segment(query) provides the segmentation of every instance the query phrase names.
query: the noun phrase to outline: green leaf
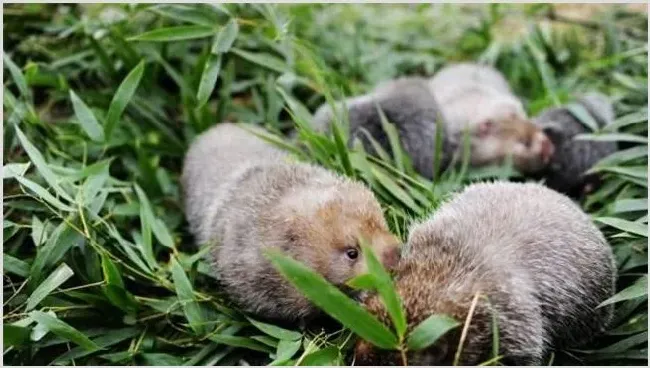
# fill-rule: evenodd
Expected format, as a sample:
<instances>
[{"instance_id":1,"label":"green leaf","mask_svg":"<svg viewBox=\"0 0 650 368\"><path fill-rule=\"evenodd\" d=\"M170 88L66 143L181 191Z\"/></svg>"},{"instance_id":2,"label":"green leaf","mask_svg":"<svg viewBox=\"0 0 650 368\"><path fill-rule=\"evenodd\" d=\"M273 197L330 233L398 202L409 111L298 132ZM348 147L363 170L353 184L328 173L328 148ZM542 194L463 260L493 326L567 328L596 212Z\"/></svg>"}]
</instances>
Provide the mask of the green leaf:
<instances>
[{"instance_id":1,"label":"green leaf","mask_svg":"<svg viewBox=\"0 0 650 368\"><path fill-rule=\"evenodd\" d=\"M69 92L74 111L78 121L86 133L93 141L100 142L104 141L104 133L101 126L88 106L76 95L72 89Z\"/></svg>"},{"instance_id":2,"label":"green leaf","mask_svg":"<svg viewBox=\"0 0 650 368\"><path fill-rule=\"evenodd\" d=\"M212 12L208 11L204 8L200 7L180 5L166 5L155 6L147 9L148 11L152 11L161 15L180 21L192 23L209 27L211 27L219 21L219 19Z\"/></svg>"},{"instance_id":3,"label":"green leaf","mask_svg":"<svg viewBox=\"0 0 650 368\"><path fill-rule=\"evenodd\" d=\"M184 359L181 357L173 355L162 353L144 353L139 355L144 360L145 365L158 366L180 366L184 364Z\"/></svg>"},{"instance_id":4,"label":"green leaf","mask_svg":"<svg viewBox=\"0 0 650 368\"><path fill-rule=\"evenodd\" d=\"M80 192L81 196L82 204L86 206L90 206L107 182L110 176L109 174L110 160L101 161L93 165L91 173L83 184L82 188Z\"/></svg>"},{"instance_id":5,"label":"green leaf","mask_svg":"<svg viewBox=\"0 0 650 368\"><path fill-rule=\"evenodd\" d=\"M120 272L117 267L106 254L101 254L101 265L105 283L103 289L107 297L112 304L127 312L135 312L137 309L137 304L133 296L125 289L123 280Z\"/></svg>"},{"instance_id":6,"label":"green leaf","mask_svg":"<svg viewBox=\"0 0 650 368\"><path fill-rule=\"evenodd\" d=\"M456 320L446 315L435 314L422 321L419 325L412 330L407 339L407 348L414 351L421 350L435 343L443 335L454 328L460 325Z\"/></svg>"},{"instance_id":7,"label":"green leaf","mask_svg":"<svg viewBox=\"0 0 650 368\"><path fill-rule=\"evenodd\" d=\"M5 350L10 346L19 346L23 345L29 341L30 333L30 329L23 327L18 326L4 323L3 326L3 346Z\"/></svg>"},{"instance_id":8,"label":"green leaf","mask_svg":"<svg viewBox=\"0 0 650 368\"><path fill-rule=\"evenodd\" d=\"M626 232L639 235L641 236L648 237L648 227L647 225L618 218L610 217L599 217L594 219L594 220Z\"/></svg>"},{"instance_id":9,"label":"green leaf","mask_svg":"<svg viewBox=\"0 0 650 368\"><path fill-rule=\"evenodd\" d=\"M78 330L57 318L45 313L38 311L33 311L28 314L33 320L45 326L50 331L58 336L59 336L73 342L87 350L95 351L96 350L100 350L101 348Z\"/></svg>"},{"instance_id":10,"label":"green leaf","mask_svg":"<svg viewBox=\"0 0 650 368\"><path fill-rule=\"evenodd\" d=\"M41 199L49 203L49 204L62 211L73 212L77 209L64 204L52 195L45 189L39 185L25 178L20 176L16 176L15 179L21 184L29 189L37 195Z\"/></svg>"},{"instance_id":11,"label":"green leaf","mask_svg":"<svg viewBox=\"0 0 650 368\"><path fill-rule=\"evenodd\" d=\"M604 167L611 166L628 162L642 157L646 157L648 153L648 146L637 146L624 150L618 151L602 159L594 165L594 168Z\"/></svg>"},{"instance_id":12,"label":"green leaf","mask_svg":"<svg viewBox=\"0 0 650 368\"><path fill-rule=\"evenodd\" d=\"M198 25L193 25L191 26L181 26L162 28L143 33L139 35L128 38L127 41L140 41L163 42L176 41L200 38L208 37L216 33L216 28Z\"/></svg>"},{"instance_id":13,"label":"green leaf","mask_svg":"<svg viewBox=\"0 0 650 368\"><path fill-rule=\"evenodd\" d=\"M225 53L229 51L237 37L239 31L239 27L236 19L231 19L226 25L219 33L212 47L211 52L216 54L219 53Z\"/></svg>"},{"instance_id":14,"label":"green leaf","mask_svg":"<svg viewBox=\"0 0 650 368\"><path fill-rule=\"evenodd\" d=\"M339 159L343 167L344 173L348 176L354 178L355 173L354 172L350 159L349 151L347 147L347 131L344 131L339 122L335 120L331 124L331 129ZM345 126L349 127L349 124Z\"/></svg>"},{"instance_id":15,"label":"green leaf","mask_svg":"<svg viewBox=\"0 0 650 368\"><path fill-rule=\"evenodd\" d=\"M47 236L44 225L37 216L33 216L32 221L31 230L31 236L33 241L36 246L40 246L47 238Z\"/></svg>"},{"instance_id":16,"label":"green leaf","mask_svg":"<svg viewBox=\"0 0 650 368\"><path fill-rule=\"evenodd\" d=\"M213 341L231 346L245 348L253 350L258 351L269 353L273 351L273 349L254 340L250 338L238 336L234 336L221 334L207 336L209 337L207 338Z\"/></svg>"},{"instance_id":17,"label":"green leaf","mask_svg":"<svg viewBox=\"0 0 650 368\"><path fill-rule=\"evenodd\" d=\"M311 353L303 358L300 362L299 366L333 366L338 365L340 359L340 353L339 349L335 346L330 346Z\"/></svg>"},{"instance_id":18,"label":"green leaf","mask_svg":"<svg viewBox=\"0 0 650 368\"><path fill-rule=\"evenodd\" d=\"M634 317L614 329L607 331L607 334L612 336L623 335L629 335L647 331L648 327L648 315L640 315L635 317Z\"/></svg>"},{"instance_id":19,"label":"green leaf","mask_svg":"<svg viewBox=\"0 0 650 368\"><path fill-rule=\"evenodd\" d=\"M407 323L403 308L399 297L395 289L394 284L390 276L386 271L370 247L361 239L361 246L368 269L369 273L373 276L379 294L395 327L399 339L402 340L407 328Z\"/></svg>"},{"instance_id":20,"label":"green leaf","mask_svg":"<svg viewBox=\"0 0 650 368\"><path fill-rule=\"evenodd\" d=\"M61 197L71 202L73 201L71 196L59 185L59 181L56 175L52 171L48 165L40 152L27 138L19 128L15 126L17 136L32 162L36 167L38 171L45 180L56 192Z\"/></svg>"},{"instance_id":21,"label":"green leaf","mask_svg":"<svg viewBox=\"0 0 650 368\"><path fill-rule=\"evenodd\" d=\"M201 107L207 102L215 87L221 67L221 63L222 57L219 55L210 55L207 60L202 74L197 94L197 107Z\"/></svg>"},{"instance_id":22,"label":"green leaf","mask_svg":"<svg viewBox=\"0 0 650 368\"><path fill-rule=\"evenodd\" d=\"M346 285L355 289L368 290L373 290L377 288L375 277L370 274L363 274L355 277L346 282Z\"/></svg>"},{"instance_id":23,"label":"green leaf","mask_svg":"<svg viewBox=\"0 0 650 368\"><path fill-rule=\"evenodd\" d=\"M635 283L621 291L616 294L610 298L602 302L598 307L600 307L615 303L622 301L639 298L647 296L648 288L648 279L647 275L643 275L645 276L638 278Z\"/></svg>"},{"instance_id":24,"label":"green leaf","mask_svg":"<svg viewBox=\"0 0 650 368\"><path fill-rule=\"evenodd\" d=\"M312 302L321 309L366 340L381 348L388 349L397 347L398 342L396 337L380 322L372 315L355 302L349 298L338 289L329 283L321 276L302 264L274 250L268 250L266 255L279 272L288 280Z\"/></svg>"},{"instance_id":25,"label":"green leaf","mask_svg":"<svg viewBox=\"0 0 650 368\"><path fill-rule=\"evenodd\" d=\"M177 261L176 257L172 256L170 264L170 269L176 291L179 301L183 307L185 315L192 329L198 334L203 334L205 329L205 322L202 310L195 299L192 285L181 265Z\"/></svg>"},{"instance_id":26,"label":"green leaf","mask_svg":"<svg viewBox=\"0 0 650 368\"><path fill-rule=\"evenodd\" d=\"M248 321L260 330L265 333L280 340L284 340L291 341L298 340L302 338L302 334L298 332L282 328L269 324L260 322L253 319L247 317Z\"/></svg>"},{"instance_id":27,"label":"green leaf","mask_svg":"<svg viewBox=\"0 0 650 368\"><path fill-rule=\"evenodd\" d=\"M62 263L40 284L27 300L26 311L29 311L36 307L39 303L53 291L75 274L65 263Z\"/></svg>"},{"instance_id":28,"label":"green leaf","mask_svg":"<svg viewBox=\"0 0 650 368\"><path fill-rule=\"evenodd\" d=\"M276 339L270 336L266 335L256 335L252 336L249 336L253 339L266 345L275 349L277 349L279 341Z\"/></svg>"},{"instance_id":29,"label":"green leaf","mask_svg":"<svg viewBox=\"0 0 650 368\"><path fill-rule=\"evenodd\" d=\"M249 61L264 67L277 71L281 73L288 72L289 68L287 64L282 60L270 54L261 52L255 53L246 51L236 48L231 48L232 52L241 57Z\"/></svg>"},{"instance_id":30,"label":"green leaf","mask_svg":"<svg viewBox=\"0 0 650 368\"><path fill-rule=\"evenodd\" d=\"M648 199L620 199L615 202L611 205L611 209L613 213L621 213L641 211L648 211Z\"/></svg>"},{"instance_id":31,"label":"green leaf","mask_svg":"<svg viewBox=\"0 0 650 368\"><path fill-rule=\"evenodd\" d=\"M590 172L610 172L628 176L635 178L646 179L647 181L648 175L648 166L638 165L640 166L618 167L600 167L590 170Z\"/></svg>"},{"instance_id":32,"label":"green leaf","mask_svg":"<svg viewBox=\"0 0 650 368\"><path fill-rule=\"evenodd\" d=\"M197 366L204 358L218 349L220 345L215 343L211 343L207 344L199 351L195 354L192 354L189 360L184 363L185 366Z\"/></svg>"},{"instance_id":33,"label":"green leaf","mask_svg":"<svg viewBox=\"0 0 650 368\"><path fill-rule=\"evenodd\" d=\"M30 287L41 281L41 273L49 270L52 266L57 264L63 258L70 248L78 244L83 236L64 221L60 223L50 235L45 244L38 248L36 256L30 268ZM70 217L65 221L72 222L74 218Z\"/></svg>"},{"instance_id":34,"label":"green leaf","mask_svg":"<svg viewBox=\"0 0 650 368\"><path fill-rule=\"evenodd\" d=\"M625 142L648 143L648 139L639 135L624 133L595 134L586 133L577 135L572 139L582 141L614 142Z\"/></svg>"},{"instance_id":35,"label":"green leaf","mask_svg":"<svg viewBox=\"0 0 650 368\"><path fill-rule=\"evenodd\" d=\"M113 363L118 363L123 362L127 360L131 360L135 354L130 351L121 351L123 352L111 353L99 355L100 358L105 359Z\"/></svg>"},{"instance_id":36,"label":"green leaf","mask_svg":"<svg viewBox=\"0 0 650 368\"><path fill-rule=\"evenodd\" d=\"M13 178L17 176L24 176L30 165L30 163L8 163L3 166L3 179L8 179Z\"/></svg>"},{"instance_id":37,"label":"green leaf","mask_svg":"<svg viewBox=\"0 0 650 368\"><path fill-rule=\"evenodd\" d=\"M413 200L409 194L396 184L394 180L387 175L382 171L380 169L372 168L372 172L382 186L401 202L415 212L415 213L420 214L422 210Z\"/></svg>"},{"instance_id":38,"label":"green leaf","mask_svg":"<svg viewBox=\"0 0 650 368\"><path fill-rule=\"evenodd\" d=\"M603 131L614 132L619 131L623 128L632 125L642 123L647 125L648 117L648 111L647 107L634 112L620 117L613 122L607 125L603 129Z\"/></svg>"},{"instance_id":39,"label":"green leaf","mask_svg":"<svg viewBox=\"0 0 650 368\"><path fill-rule=\"evenodd\" d=\"M298 351L302 345L301 340L299 339L294 341L288 340L280 340L277 347L276 356L275 361L284 361L292 358Z\"/></svg>"},{"instance_id":40,"label":"green leaf","mask_svg":"<svg viewBox=\"0 0 650 368\"><path fill-rule=\"evenodd\" d=\"M643 344L647 347L648 337L648 332L646 331L617 342L611 345L601 349L595 351L595 352L612 354L617 353L621 353L625 352L638 345ZM647 352L646 357L647 359Z\"/></svg>"},{"instance_id":41,"label":"green leaf","mask_svg":"<svg viewBox=\"0 0 650 368\"><path fill-rule=\"evenodd\" d=\"M380 117L382 128L386 134L388 138L391 150L396 167L400 172L404 172L404 162L405 162L403 150L400 141L398 132L395 126L392 122L389 122L379 104L375 103L375 107Z\"/></svg>"},{"instance_id":42,"label":"green leaf","mask_svg":"<svg viewBox=\"0 0 650 368\"><path fill-rule=\"evenodd\" d=\"M112 346L130 338L137 336L141 331L132 327L128 327L126 328L112 330L105 332L100 336L93 339L93 342L102 348L106 348ZM76 347L68 351L55 359L51 364L58 364L70 361L74 359L79 359L94 352L86 350L80 347Z\"/></svg>"},{"instance_id":43,"label":"green leaf","mask_svg":"<svg viewBox=\"0 0 650 368\"><path fill-rule=\"evenodd\" d=\"M28 87L25 78L20 69L10 58L4 50L3 55L4 65L8 68L11 75L18 89L23 97L28 100L31 100L31 92Z\"/></svg>"},{"instance_id":44,"label":"green leaf","mask_svg":"<svg viewBox=\"0 0 650 368\"><path fill-rule=\"evenodd\" d=\"M299 121L298 121L302 127L302 123L309 124L313 119L312 115L306 107L295 98L288 93L282 88L278 86L276 90L286 102L291 110L291 111L296 118L294 119Z\"/></svg>"},{"instance_id":45,"label":"green leaf","mask_svg":"<svg viewBox=\"0 0 650 368\"><path fill-rule=\"evenodd\" d=\"M567 108L571 114L591 131L594 132L598 131L599 129L598 123L594 120L590 113L587 111L585 107L579 104L567 104Z\"/></svg>"},{"instance_id":46,"label":"green leaf","mask_svg":"<svg viewBox=\"0 0 650 368\"><path fill-rule=\"evenodd\" d=\"M144 216L153 231L153 234L161 244L169 248L174 248L174 242L169 231L163 222L155 217L152 207L146 195L138 185L135 185L135 190L141 204L141 216Z\"/></svg>"},{"instance_id":47,"label":"green leaf","mask_svg":"<svg viewBox=\"0 0 650 368\"><path fill-rule=\"evenodd\" d=\"M119 86L110 104L104 129L105 138L109 139L112 132L129 102L137 89L144 72L145 62L141 61L126 77Z\"/></svg>"},{"instance_id":48,"label":"green leaf","mask_svg":"<svg viewBox=\"0 0 650 368\"><path fill-rule=\"evenodd\" d=\"M3 253L3 268L4 272L8 273L12 273L21 277L27 278L29 275L30 265L26 262L23 261L8 254Z\"/></svg>"}]
</instances>

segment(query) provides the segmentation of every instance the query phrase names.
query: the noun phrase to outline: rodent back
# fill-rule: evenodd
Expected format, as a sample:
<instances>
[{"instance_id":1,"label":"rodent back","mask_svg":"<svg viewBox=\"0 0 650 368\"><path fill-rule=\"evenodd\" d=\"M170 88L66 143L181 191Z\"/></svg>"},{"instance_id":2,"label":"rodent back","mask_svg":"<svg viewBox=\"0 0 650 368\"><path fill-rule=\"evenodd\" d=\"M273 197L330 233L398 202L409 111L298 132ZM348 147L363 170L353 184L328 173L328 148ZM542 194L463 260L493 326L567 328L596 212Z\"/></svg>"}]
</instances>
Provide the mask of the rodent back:
<instances>
[{"instance_id":1,"label":"rodent back","mask_svg":"<svg viewBox=\"0 0 650 368\"><path fill-rule=\"evenodd\" d=\"M409 238L409 249L404 255L397 270L396 288L401 297L410 330L433 314L448 314L463 324L471 311L474 297L478 297L472 316L467 337L464 343L460 362L464 365L478 364L490 358L492 343L493 313L496 313L499 336L500 354L505 355L505 361L517 364L540 364L546 339L539 307L533 295L533 285L525 270L518 269L517 265L506 268L485 260L479 248L466 247L462 240L431 225L439 219L435 217L412 228ZM409 353L408 359L410 364L423 365L452 364L459 341L462 326L440 338L437 343L423 351ZM376 364L384 360L399 364L398 357L386 352L375 350L361 344L358 354L368 362ZM390 319L378 296L374 295L366 301L366 306L385 323L390 323Z\"/></svg>"},{"instance_id":2,"label":"rodent back","mask_svg":"<svg viewBox=\"0 0 650 368\"><path fill-rule=\"evenodd\" d=\"M451 201L441 207L437 212L432 223L451 237L456 237L465 247L482 250L482 258L505 269L514 265L529 272L534 282L534 289L547 321L547 327L557 346L578 345L587 340L607 324L611 316L611 308L594 309L598 304L613 294L615 277L615 270L612 252L603 236L583 211L567 197L538 184L496 183L471 185Z\"/></svg>"},{"instance_id":3,"label":"rodent back","mask_svg":"<svg viewBox=\"0 0 650 368\"><path fill-rule=\"evenodd\" d=\"M236 124L230 123L220 123L211 128L195 139L185 156L181 181L185 211L191 229L200 242L206 242L209 229L207 221L214 210L220 207L219 202L225 199L234 188L232 182L236 177L255 165L277 162L281 162L288 157L286 153L274 147ZM259 128L247 124L247 128L254 131Z\"/></svg>"},{"instance_id":4,"label":"rodent back","mask_svg":"<svg viewBox=\"0 0 650 368\"><path fill-rule=\"evenodd\" d=\"M372 154L377 154L368 136L372 137L390 155L392 151L388 137L383 127L381 116L378 111L379 107L388 121L394 125L397 130L402 147L411 159L416 170L422 175L429 178L433 177L433 157L435 150L436 123L441 119L441 112L435 100L428 87L425 78L406 77L385 82L379 85L369 94L352 98L346 100L347 112L350 125L350 145L358 138L363 145L365 150ZM323 105L317 111L314 118L314 126L323 131L328 131L331 127L333 116L331 109L328 105ZM447 138L444 126L442 126L443 132L442 163L443 167L447 164L453 150ZM337 102L338 108L343 108L343 102Z\"/></svg>"},{"instance_id":5,"label":"rodent back","mask_svg":"<svg viewBox=\"0 0 650 368\"><path fill-rule=\"evenodd\" d=\"M445 85L452 85L466 82L468 83L489 86L498 91L505 94L512 94L511 88L508 82L502 74L496 69L486 64L468 63L452 64L443 68L434 75L435 84L439 83L441 87Z\"/></svg>"}]
</instances>

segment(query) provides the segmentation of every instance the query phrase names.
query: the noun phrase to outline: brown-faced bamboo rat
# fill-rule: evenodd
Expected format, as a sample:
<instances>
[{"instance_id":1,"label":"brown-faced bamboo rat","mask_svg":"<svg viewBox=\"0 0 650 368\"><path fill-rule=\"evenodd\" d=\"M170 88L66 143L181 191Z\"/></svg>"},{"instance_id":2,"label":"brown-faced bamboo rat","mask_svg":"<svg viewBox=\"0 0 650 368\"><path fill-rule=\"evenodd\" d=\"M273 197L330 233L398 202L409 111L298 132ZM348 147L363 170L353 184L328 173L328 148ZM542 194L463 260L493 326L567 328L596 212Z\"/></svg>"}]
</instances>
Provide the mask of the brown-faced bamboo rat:
<instances>
[{"instance_id":1,"label":"brown-faced bamboo rat","mask_svg":"<svg viewBox=\"0 0 650 368\"><path fill-rule=\"evenodd\" d=\"M276 271L263 253L263 249L274 248L279 249L323 275L332 284L341 285L354 276L365 272L366 266L357 241L359 237L367 238L388 268L394 265L399 257L399 240L389 232L380 205L370 190L362 184L335 174L323 168L304 163L290 162L288 154L246 130L243 125L220 123L202 134L193 142L186 155L181 180L183 189L185 212L192 232L198 244L215 243L210 255L215 273L224 286L224 290L244 311L271 319L290 321L309 319L319 314L317 309ZM246 124L249 129L259 129Z\"/></svg>"}]
</instances>

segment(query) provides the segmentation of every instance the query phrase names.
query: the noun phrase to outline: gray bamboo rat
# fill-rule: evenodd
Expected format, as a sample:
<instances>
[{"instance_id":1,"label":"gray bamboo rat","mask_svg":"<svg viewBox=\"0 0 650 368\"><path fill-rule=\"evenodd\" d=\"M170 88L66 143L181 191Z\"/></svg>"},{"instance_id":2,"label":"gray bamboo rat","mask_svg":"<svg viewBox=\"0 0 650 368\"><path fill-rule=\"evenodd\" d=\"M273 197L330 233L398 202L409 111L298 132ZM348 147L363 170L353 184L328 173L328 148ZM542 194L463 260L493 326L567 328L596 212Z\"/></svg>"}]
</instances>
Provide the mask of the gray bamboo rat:
<instances>
[{"instance_id":1,"label":"gray bamboo rat","mask_svg":"<svg viewBox=\"0 0 650 368\"><path fill-rule=\"evenodd\" d=\"M553 146L541 130L528 120L520 101L512 95L506 81L496 70L485 67L468 66L463 64L443 69L431 79L416 77L405 77L382 83L369 94L348 99L335 105L338 110L346 106L350 124L351 141L357 136L364 144L365 149L373 153L373 148L365 134L369 134L387 151L391 151L388 138L381 124L380 108L388 120L396 126L403 148L410 157L417 172L428 178L433 178L435 143L437 122L442 130L442 168L447 167L462 151L463 134L466 130L470 139L470 163L476 167L502 163L508 156L512 156L515 168L524 173L537 172L544 167L553 151ZM314 114L314 127L320 131L327 131L334 116L330 105L324 104Z\"/></svg>"},{"instance_id":2,"label":"gray bamboo rat","mask_svg":"<svg viewBox=\"0 0 650 368\"><path fill-rule=\"evenodd\" d=\"M279 249L323 275L331 283L341 285L354 276L365 272L366 266L357 243L359 236L368 239L387 267L394 266L399 256L399 240L388 230L381 207L372 193L362 184L337 175L325 169L304 163L290 162L288 154L278 149L239 125L228 123L220 123L202 134L192 143L186 155L181 179L183 190L185 211L192 233L199 244L216 243L210 255L216 276L223 283L225 291L242 310L270 319L289 321L309 319L319 314L318 309L305 298L277 272L263 254L263 250L272 247ZM255 131L252 125L246 125Z\"/></svg>"},{"instance_id":3,"label":"gray bamboo rat","mask_svg":"<svg viewBox=\"0 0 650 368\"><path fill-rule=\"evenodd\" d=\"M433 314L447 314L464 324L474 304L460 358L460 365L475 365L492 358L493 313L496 317L499 337L499 355L503 356L502 363L520 365L539 365L549 349L580 346L604 330L612 316L612 307L595 308L614 293L616 272L612 251L601 233L582 210L567 197L540 184L495 182L471 185L442 206L427 220L411 228L407 245L396 270L396 287L406 312L409 331ZM423 350L408 353L408 363L415 365L450 365L454 359L463 326L459 326L445 335L433 345ZM362 365L380 365L403 364L399 352L378 349L361 339L355 349L356 363ZM390 323L384 306L375 294L365 300L365 306L385 323Z\"/></svg>"}]
</instances>

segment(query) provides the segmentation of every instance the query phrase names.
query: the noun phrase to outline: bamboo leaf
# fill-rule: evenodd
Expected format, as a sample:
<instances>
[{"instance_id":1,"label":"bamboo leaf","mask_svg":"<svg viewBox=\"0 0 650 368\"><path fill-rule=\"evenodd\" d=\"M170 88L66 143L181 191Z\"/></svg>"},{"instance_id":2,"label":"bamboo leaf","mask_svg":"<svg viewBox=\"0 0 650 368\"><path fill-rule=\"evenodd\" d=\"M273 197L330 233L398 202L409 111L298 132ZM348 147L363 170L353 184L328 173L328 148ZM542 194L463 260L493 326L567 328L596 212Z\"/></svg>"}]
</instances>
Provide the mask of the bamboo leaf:
<instances>
[{"instance_id":1,"label":"bamboo leaf","mask_svg":"<svg viewBox=\"0 0 650 368\"><path fill-rule=\"evenodd\" d=\"M602 302L598 307L604 306L622 301L639 298L646 296L647 298L648 288L648 279L647 275L645 275L637 279L635 283L621 291L616 294L610 298Z\"/></svg>"},{"instance_id":2,"label":"bamboo leaf","mask_svg":"<svg viewBox=\"0 0 650 368\"><path fill-rule=\"evenodd\" d=\"M28 155L31 161L36 167L38 171L48 184L54 189L57 194L68 201L73 202L72 198L59 184L59 180L48 165L40 152L27 138L19 128L15 126L17 136Z\"/></svg>"},{"instance_id":3,"label":"bamboo leaf","mask_svg":"<svg viewBox=\"0 0 650 368\"><path fill-rule=\"evenodd\" d=\"M27 300L26 312L33 309L46 297L53 291L75 274L65 263L63 263L53 271L36 289Z\"/></svg>"},{"instance_id":4,"label":"bamboo leaf","mask_svg":"<svg viewBox=\"0 0 650 368\"><path fill-rule=\"evenodd\" d=\"M45 313L38 311L32 311L29 315L32 319L46 327L49 331L78 345L89 351L101 350L101 348L78 330L57 318Z\"/></svg>"},{"instance_id":5,"label":"bamboo leaf","mask_svg":"<svg viewBox=\"0 0 650 368\"><path fill-rule=\"evenodd\" d=\"M23 327L18 326L4 323L3 326L3 346L5 350L10 346L19 346L23 345L29 341L30 333L30 329Z\"/></svg>"},{"instance_id":6,"label":"bamboo leaf","mask_svg":"<svg viewBox=\"0 0 650 368\"><path fill-rule=\"evenodd\" d=\"M237 37L239 31L239 27L236 19L231 19L226 25L219 33L216 38L212 48L211 52L216 54L221 53L225 53L229 51Z\"/></svg>"},{"instance_id":7,"label":"bamboo leaf","mask_svg":"<svg viewBox=\"0 0 650 368\"><path fill-rule=\"evenodd\" d=\"M274 250L271 250L265 253L277 270L312 302L324 311L363 338L381 348L388 349L397 347L397 338L380 322L355 302L349 298L338 289L330 284L321 276L300 263Z\"/></svg>"},{"instance_id":8,"label":"bamboo leaf","mask_svg":"<svg viewBox=\"0 0 650 368\"><path fill-rule=\"evenodd\" d=\"M221 67L221 61L222 59L220 55L210 55L207 60L202 74L197 94L197 107L201 107L207 102L215 87Z\"/></svg>"},{"instance_id":9,"label":"bamboo leaf","mask_svg":"<svg viewBox=\"0 0 650 368\"><path fill-rule=\"evenodd\" d=\"M373 276L377 290L393 323L399 339L402 339L406 331L407 323L404 311L399 297L395 289L394 284L390 276L376 257L370 246L361 239L362 250L369 272Z\"/></svg>"},{"instance_id":10,"label":"bamboo leaf","mask_svg":"<svg viewBox=\"0 0 650 368\"><path fill-rule=\"evenodd\" d=\"M140 41L161 42L165 42L185 40L209 37L215 34L216 32L215 28L199 25L194 25L190 26L180 26L157 29L143 33L139 35L128 38L127 41Z\"/></svg>"},{"instance_id":11,"label":"bamboo leaf","mask_svg":"<svg viewBox=\"0 0 650 368\"><path fill-rule=\"evenodd\" d=\"M302 334L298 332L282 328L269 324L260 322L255 320L251 318L247 318L249 322L263 332L267 334L280 340L294 341L302 338Z\"/></svg>"},{"instance_id":12,"label":"bamboo leaf","mask_svg":"<svg viewBox=\"0 0 650 368\"><path fill-rule=\"evenodd\" d=\"M71 88L69 95L72 102L75 114L80 125L86 133L93 141L100 142L104 141L104 133L101 126L90 109L75 93Z\"/></svg>"},{"instance_id":13,"label":"bamboo leaf","mask_svg":"<svg viewBox=\"0 0 650 368\"><path fill-rule=\"evenodd\" d=\"M115 127L129 102L132 98L139 85L141 79L143 75L145 67L145 62L141 61L126 77L119 86L110 104L104 129L104 134L106 139L109 139Z\"/></svg>"},{"instance_id":14,"label":"bamboo leaf","mask_svg":"<svg viewBox=\"0 0 650 368\"><path fill-rule=\"evenodd\" d=\"M194 297L194 293L192 285L181 265L177 261L176 257L171 257L170 269L179 301L183 307L187 319L194 332L198 334L203 334L205 329L205 320L201 309Z\"/></svg>"},{"instance_id":15,"label":"bamboo leaf","mask_svg":"<svg viewBox=\"0 0 650 368\"><path fill-rule=\"evenodd\" d=\"M45 189L39 185L25 178L20 176L16 176L15 179L21 184L29 189L37 195L41 199L47 202L54 207L62 211L71 212L76 212L76 209L67 205L66 205L52 195Z\"/></svg>"},{"instance_id":16,"label":"bamboo leaf","mask_svg":"<svg viewBox=\"0 0 650 368\"><path fill-rule=\"evenodd\" d=\"M245 51L237 48L231 48L232 52L241 57L249 61L259 65L276 71L281 73L288 72L289 68L287 64L282 60L270 54L261 52L257 52L257 53Z\"/></svg>"},{"instance_id":17,"label":"bamboo leaf","mask_svg":"<svg viewBox=\"0 0 650 368\"><path fill-rule=\"evenodd\" d=\"M455 319L445 315L434 314L426 319L413 329L409 335L407 341L407 346L409 350L421 350L435 343L439 338L452 329L460 325Z\"/></svg>"},{"instance_id":18,"label":"bamboo leaf","mask_svg":"<svg viewBox=\"0 0 650 368\"><path fill-rule=\"evenodd\" d=\"M599 217L594 220L602 223L623 231L643 236L648 238L648 229L647 225L618 218L610 217Z\"/></svg>"},{"instance_id":19,"label":"bamboo leaf","mask_svg":"<svg viewBox=\"0 0 650 368\"><path fill-rule=\"evenodd\" d=\"M24 76L20 69L11 59L3 49L3 55L4 65L8 68L11 75L19 91L23 97L29 101L31 101L31 92L28 87Z\"/></svg>"}]
</instances>

